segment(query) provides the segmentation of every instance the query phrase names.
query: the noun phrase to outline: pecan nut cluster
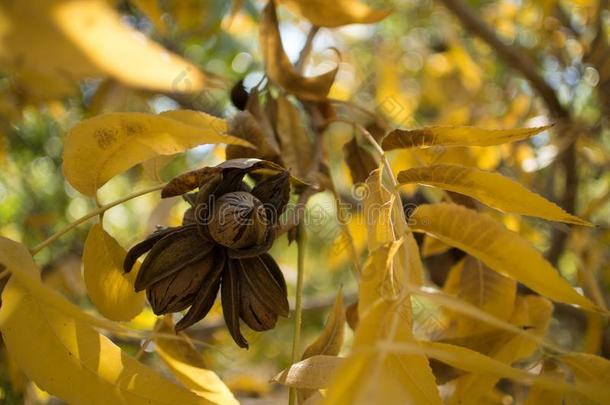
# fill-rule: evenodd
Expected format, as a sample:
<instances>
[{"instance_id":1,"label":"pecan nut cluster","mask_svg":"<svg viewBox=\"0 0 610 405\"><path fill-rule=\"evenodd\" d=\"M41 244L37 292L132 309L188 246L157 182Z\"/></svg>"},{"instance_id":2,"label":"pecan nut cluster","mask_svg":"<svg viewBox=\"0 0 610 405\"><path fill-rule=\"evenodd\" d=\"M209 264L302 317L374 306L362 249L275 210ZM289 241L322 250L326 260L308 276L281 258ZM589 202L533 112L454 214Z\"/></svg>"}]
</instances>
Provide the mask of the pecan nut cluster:
<instances>
[{"instance_id":1,"label":"pecan nut cluster","mask_svg":"<svg viewBox=\"0 0 610 405\"><path fill-rule=\"evenodd\" d=\"M288 316L289 310L286 285L283 275L275 261L267 252L274 242L279 217L287 205L290 191L290 174L276 164L258 159L232 159L214 167L207 167L175 177L162 191L163 198L182 194L191 207L184 214L182 226L161 228L129 250L124 262L124 270L129 273L139 257L148 252L135 281L135 291L145 290L154 313L158 315L188 310L184 316L176 325L176 331L183 330L204 318L211 309L220 290L224 318L231 336L240 347L247 348L248 344L240 330L240 319L250 328L257 331L269 330L275 326L278 316ZM257 181L252 188L243 179L248 174Z\"/></svg>"}]
</instances>

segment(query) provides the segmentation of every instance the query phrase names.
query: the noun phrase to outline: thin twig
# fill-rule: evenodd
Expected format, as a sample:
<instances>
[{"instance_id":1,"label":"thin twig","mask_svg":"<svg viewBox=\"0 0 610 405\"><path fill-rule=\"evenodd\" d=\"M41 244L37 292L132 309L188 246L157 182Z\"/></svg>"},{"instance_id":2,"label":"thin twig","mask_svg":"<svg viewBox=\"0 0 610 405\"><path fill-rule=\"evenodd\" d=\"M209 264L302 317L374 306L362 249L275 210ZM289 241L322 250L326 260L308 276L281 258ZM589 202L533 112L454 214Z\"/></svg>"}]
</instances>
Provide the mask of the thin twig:
<instances>
[{"instance_id":1,"label":"thin twig","mask_svg":"<svg viewBox=\"0 0 610 405\"><path fill-rule=\"evenodd\" d=\"M54 242L62 236L90 219L95 217L113 207L143 195L162 189L166 183L159 185L133 193L120 199L104 205L73 222L68 225L32 249L31 251L32 257L38 253L44 248Z\"/></svg>"},{"instance_id":2,"label":"thin twig","mask_svg":"<svg viewBox=\"0 0 610 405\"><path fill-rule=\"evenodd\" d=\"M300 339L302 316L302 305L303 283L305 252L306 236L305 229L302 223L298 225L297 241L298 253L297 276L296 297L294 317L294 330L292 350L291 360L291 364L295 364L299 360L300 346ZM291 388L289 392L289 405L294 405L296 402L296 388Z\"/></svg>"}]
</instances>

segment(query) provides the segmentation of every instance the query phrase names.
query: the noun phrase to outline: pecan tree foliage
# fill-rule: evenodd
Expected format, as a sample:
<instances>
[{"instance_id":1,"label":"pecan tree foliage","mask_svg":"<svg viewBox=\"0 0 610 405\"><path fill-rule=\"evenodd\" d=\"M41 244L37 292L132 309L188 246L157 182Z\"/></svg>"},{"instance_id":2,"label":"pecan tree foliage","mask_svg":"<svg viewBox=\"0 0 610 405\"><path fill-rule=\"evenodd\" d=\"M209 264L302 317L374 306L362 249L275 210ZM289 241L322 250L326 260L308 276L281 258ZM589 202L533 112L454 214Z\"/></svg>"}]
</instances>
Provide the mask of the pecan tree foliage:
<instances>
[{"instance_id":1,"label":"pecan tree foliage","mask_svg":"<svg viewBox=\"0 0 610 405\"><path fill-rule=\"evenodd\" d=\"M547 336L556 304L568 304L597 321L608 316L604 303L595 293L595 282L587 281L587 295L580 294L524 235L506 228L498 211L566 223L584 230L592 225L508 177L470 165L425 160L430 148L464 148L526 141L540 133L552 131L552 124L533 128L490 129L467 127L396 128L383 113L352 102L329 97L340 65L314 77L302 74L319 27L331 28L353 23L374 23L390 15L391 9L373 9L357 1L270 1L261 8L259 40L265 78L248 91L240 81L229 93L238 112L226 119L197 110L174 110L156 114L141 112L103 114L81 121L66 134L64 149L64 173L67 181L83 195L94 198L98 208L31 249L5 238L0 239L0 274L4 288L0 313L0 330L11 357L39 387L72 403L86 403L92 398L101 403L236 403L234 395L213 371L209 370L188 334L211 310L219 293L224 320L232 339L241 348L249 348L241 323L255 331L268 331L291 312L283 272L269 252L276 238L285 232L298 246L291 364L272 380L290 388L290 402L369 403L372 397L380 403L455 404L488 402L504 395L527 396L529 404L551 397L560 401L610 403L610 392L605 378L610 364L605 358L559 346ZM356 248L351 227L340 218L358 287L357 296L345 310L340 286L327 322L317 338L302 352L300 338L306 226L301 215L312 194L326 191L340 204L346 197L337 188L330 169L333 163L326 141L337 125L352 130L340 157L349 169L352 182L366 185L365 201L350 208L365 218L366 252ZM83 257L85 286L99 316L84 311L44 284L32 257L72 229L98 217L85 242ZM183 197L189 205L179 226L161 226L127 251L105 230L104 213L111 208L148 193L160 193L162 198ZM226 144L225 159L218 165L201 167L103 205L97 190L130 168L206 144ZM178 386L156 370L126 354L113 340L134 332L120 322L132 320L145 308L144 292L155 315L182 313L175 327L171 316L164 317L148 335L155 343L155 352L182 384ZM196 91L218 80L175 56L151 78L131 69L116 75L116 79L148 88L174 91L169 77L186 66ZM281 41L278 18L278 2L314 25L297 64L291 64ZM446 277L435 278L436 267L420 258L420 252L459 250ZM405 212L406 188L415 185L435 188L437 199L426 199L413 211ZM120 18L105 2L90 2L110 26ZM421 305L443 319L422 332L415 329L423 324ZM390 153L399 150L412 157L399 171L392 167ZM528 392L498 383L504 378L531 387ZM347 322L354 334L349 350L344 347L344 329ZM156 60L158 48L145 46L145 61ZM77 21L87 21L74 1L72 12ZM44 29L55 34L57 21L44 20ZM423 245L416 239L413 232L425 234ZM292 200L297 209L286 210ZM9 14L22 10L13 5Z\"/></svg>"}]
</instances>

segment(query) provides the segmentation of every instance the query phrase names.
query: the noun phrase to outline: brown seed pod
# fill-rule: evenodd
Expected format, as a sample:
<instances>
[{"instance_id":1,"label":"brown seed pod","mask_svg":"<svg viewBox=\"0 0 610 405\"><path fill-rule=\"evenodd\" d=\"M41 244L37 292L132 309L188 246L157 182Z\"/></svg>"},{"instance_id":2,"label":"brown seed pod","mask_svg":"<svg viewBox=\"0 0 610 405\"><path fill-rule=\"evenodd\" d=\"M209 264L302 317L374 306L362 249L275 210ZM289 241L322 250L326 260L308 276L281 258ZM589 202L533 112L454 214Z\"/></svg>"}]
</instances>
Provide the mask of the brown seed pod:
<instances>
[{"instance_id":1,"label":"brown seed pod","mask_svg":"<svg viewBox=\"0 0 610 405\"><path fill-rule=\"evenodd\" d=\"M135 287L137 291L146 290L148 299L155 313L162 314L181 311L190 307L185 315L175 326L176 331L183 330L204 318L211 309L220 289L224 317L229 331L235 342L241 347L248 348L248 343L241 332L240 319L253 330L261 331L273 328L279 316L287 316L289 312L286 284L282 272L268 252L275 238L279 215L284 211L289 199L290 177L287 171L274 163L257 159L232 159L214 167L207 167L176 177L162 192L163 197L182 195L190 206L184 214L182 226L160 229L129 250L124 261L124 271L129 272L140 256L148 253L136 278ZM251 187L243 180L248 173L255 184Z\"/></svg>"},{"instance_id":2,"label":"brown seed pod","mask_svg":"<svg viewBox=\"0 0 610 405\"><path fill-rule=\"evenodd\" d=\"M242 191L238 191L225 194L218 199L214 204L212 216L208 225L208 229L212 238L218 243L227 247L237 249L244 248L263 243L265 239L267 228L267 217L265 210L261 201L248 192Z\"/></svg>"}]
</instances>

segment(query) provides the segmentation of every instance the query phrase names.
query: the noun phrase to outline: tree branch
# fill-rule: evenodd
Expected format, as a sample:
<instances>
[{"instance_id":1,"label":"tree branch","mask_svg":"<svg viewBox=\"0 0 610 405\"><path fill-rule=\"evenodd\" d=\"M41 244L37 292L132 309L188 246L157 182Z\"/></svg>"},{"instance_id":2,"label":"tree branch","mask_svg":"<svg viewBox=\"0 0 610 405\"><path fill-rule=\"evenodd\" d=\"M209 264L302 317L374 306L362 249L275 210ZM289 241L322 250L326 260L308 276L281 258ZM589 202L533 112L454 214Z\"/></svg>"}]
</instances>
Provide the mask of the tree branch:
<instances>
[{"instance_id":1,"label":"tree branch","mask_svg":"<svg viewBox=\"0 0 610 405\"><path fill-rule=\"evenodd\" d=\"M461 22L465 28L485 42L494 49L500 58L508 65L522 74L536 91L543 99L554 117L560 119L566 118L569 116L568 112L560 103L555 92L545 80L538 73L533 62L527 55L524 50L518 47L505 44L498 36L493 29L480 19L478 15L461 0L440 0Z\"/></svg>"}]
</instances>

